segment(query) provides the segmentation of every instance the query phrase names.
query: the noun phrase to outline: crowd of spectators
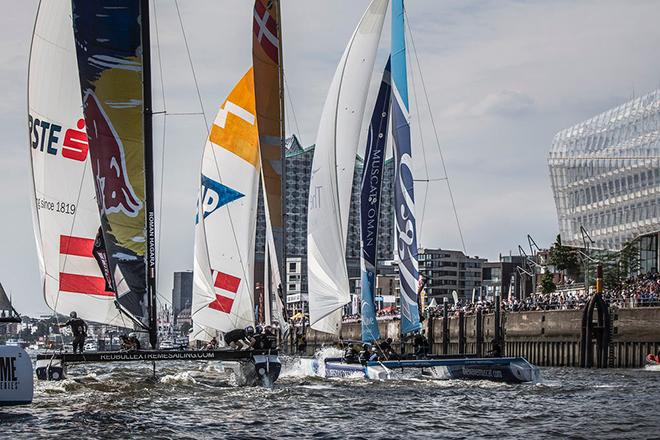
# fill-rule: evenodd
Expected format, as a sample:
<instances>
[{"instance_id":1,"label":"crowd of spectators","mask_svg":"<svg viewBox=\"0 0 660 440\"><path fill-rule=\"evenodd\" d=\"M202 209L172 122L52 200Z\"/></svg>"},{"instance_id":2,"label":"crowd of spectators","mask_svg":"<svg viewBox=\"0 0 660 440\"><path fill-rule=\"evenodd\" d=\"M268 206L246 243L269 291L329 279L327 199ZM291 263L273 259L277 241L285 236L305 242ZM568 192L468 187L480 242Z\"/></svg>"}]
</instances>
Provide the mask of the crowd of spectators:
<instances>
[{"instance_id":1,"label":"crowd of spectators","mask_svg":"<svg viewBox=\"0 0 660 440\"><path fill-rule=\"evenodd\" d=\"M648 273L628 278L616 288L606 289L603 293L603 298L609 306L621 308L660 306L660 275L656 273ZM504 298L502 302L502 310L510 312L553 310L578 310L584 308L593 292L588 295L584 288L576 288L570 284L554 292L546 294L536 293L522 300ZM491 300L486 300L473 303L465 303L460 301L456 304L451 304L449 308L450 315L457 315L461 311L466 315L471 315L482 309L484 313L493 313L496 304ZM400 319L399 311L392 306L377 312L377 320ZM442 316L442 306L437 307L428 309L428 314L432 316ZM360 314L344 316L344 322L360 322Z\"/></svg>"}]
</instances>

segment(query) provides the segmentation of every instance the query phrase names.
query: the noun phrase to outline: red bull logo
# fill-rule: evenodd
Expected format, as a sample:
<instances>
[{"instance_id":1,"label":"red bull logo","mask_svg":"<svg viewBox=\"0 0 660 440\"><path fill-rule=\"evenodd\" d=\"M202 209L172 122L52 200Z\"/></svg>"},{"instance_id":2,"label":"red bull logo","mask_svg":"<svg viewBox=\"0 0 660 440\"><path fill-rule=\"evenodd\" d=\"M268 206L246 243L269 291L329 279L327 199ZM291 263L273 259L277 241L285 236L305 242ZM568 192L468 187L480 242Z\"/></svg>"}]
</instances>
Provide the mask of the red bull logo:
<instances>
[{"instance_id":1,"label":"red bull logo","mask_svg":"<svg viewBox=\"0 0 660 440\"><path fill-rule=\"evenodd\" d=\"M87 91L83 101L85 112L85 116L88 128L87 133L91 147L90 154L95 179L98 203L105 214L122 212L128 216L133 217L137 216L143 205L141 200L137 197L128 178L124 149L121 141L95 95L92 91Z\"/></svg>"}]
</instances>

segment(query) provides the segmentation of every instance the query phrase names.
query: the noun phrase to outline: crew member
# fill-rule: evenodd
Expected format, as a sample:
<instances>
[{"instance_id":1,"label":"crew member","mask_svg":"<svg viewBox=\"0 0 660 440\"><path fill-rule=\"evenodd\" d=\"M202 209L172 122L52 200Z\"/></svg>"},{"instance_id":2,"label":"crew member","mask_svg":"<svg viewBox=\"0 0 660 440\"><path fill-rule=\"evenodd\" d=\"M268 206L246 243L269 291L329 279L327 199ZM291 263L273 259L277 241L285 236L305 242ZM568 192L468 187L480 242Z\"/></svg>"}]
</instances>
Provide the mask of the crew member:
<instances>
[{"instance_id":1,"label":"crew member","mask_svg":"<svg viewBox=\"0 0 660 440\"><path fill-rule=\"evenodd\" d=\"M240 350L246 350L252 348L256 342L254 338L254 329L252 326L248 326L244 329L235 329L228 332L224 335L225 343L232 348Z\"/></svg>"},{"instance_id":2,"label":"crew member","mask_svg":"<svg viewBox=\"0 0 660 440\"><path fill-rule=\"evenodd\" d=\"M369 361L375 359L376 355L375 353L371 351L371 347L370 344L366 343L364 344L363 345L363 350L360 352L359 357L359 362L363 364L365 364Z\"/></svg>"},{"instance_id":3,"label":"crew member","mask_svg":"<svg viewBox=\"0 0 660 440\"><path fill-rule=\"evenodd\" d=\"M140 350L141 348L141 344L138 338L137 337L136 333L132 332L133 333L130 333L128 338L130 347L131 347L131 350Z\"/></svg>"},{"instance_id":4,"label":"crew member","mask_svg":"<svg viewBox=\"0 0 660 440\"><path fill-rule=\"evenodd\" d=\"M493 357L501 357L502 355L502 349L498 339L494 338L492 341L492 348L489 352L489 355Z\"/></svg>"},{"instance_id":5,"label":"crew member","mask_svg":"<svg viewBox=\"0 0 660 440\"><path fill-rule=\"evenodd\" d=\"M204 349L207 350L215 350L218 346L218 341L216 337L215 336L205 345Z\"/></svg>"},{"instance_id":6,"label":"crew member","mask_svg":"<svg viewBox=\"0 0 660 440\"><path fill-rule=\"evenodd\" d=\"M88 328L86 323L82 319L78 318L77 313L73 310L70 314L70 319L65 323L59 325L59 327L63 327L70 326L73 336L73 351L75 354L78 350L82 354L84 350L84 346Z\"/></svg>"},{"instance_id":7,"label":"crew member","mask_svg":"<svg viewBox=\"0 0 660 440\"><path fill-rule=\"evenodd\" d=\"M427 339L425 335L425 330L420 333L416 334L413 340L413 347L415 351L415 355L418 357L425 357L428 353L429 344Z\"/></svg>"},{"instance_id":8,"label":"crew member","mask_svg":"<svg viewBox=\"0 0 660 440\"><path fill-rule=\"evenodd\" d=\"M359 353L352 343L349 343L344 353L344 354L343 358L346 363L354 363L358 362L359 358Z\"/></svg>"}]
</instances>

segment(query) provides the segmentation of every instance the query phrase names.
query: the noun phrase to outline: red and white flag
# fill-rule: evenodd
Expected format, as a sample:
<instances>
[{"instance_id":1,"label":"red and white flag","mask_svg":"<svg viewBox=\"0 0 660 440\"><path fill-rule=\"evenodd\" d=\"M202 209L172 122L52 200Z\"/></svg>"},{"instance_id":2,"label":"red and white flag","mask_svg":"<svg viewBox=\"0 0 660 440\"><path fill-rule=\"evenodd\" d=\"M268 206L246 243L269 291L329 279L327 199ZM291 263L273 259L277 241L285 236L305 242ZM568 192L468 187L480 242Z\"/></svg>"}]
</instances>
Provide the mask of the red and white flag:
<instances>
[{"instance_id":1,"label":"red and white flag","mask_svg":"<svg viewBox=\"0 0 660 440\"><path fill-rule=\"evenodd\" d=\"M275 63L278 63L278 55L279 41L277 35L277 23L265 5L261 1L257 0L255 4L254 12L253 29L254 36L270 59Z\"/></svg>"},{"instance_id":2,"label":"red and white flag","mask_svg":"<svg viewBox=\"0 0 660 440\"><path fill-rule=\"evenodd\" d=\"M101 273L97 262L93 255L94 239L61 235L60 238L60 258L59 291L64 292L106 296L115 296L114 292L106 291L106 282Z\"/></svg>"},{"instance_id":3,"label":"red and white flag","mask_svg":"<svg viewBox=\"0 0 660 440\"><path fill-rule=\"evenodd\" d=\"M226 313L230 313L241 281L241 279L226 273L220 271L216 271L214 282L215 292L216 297L215 301L211 302L208 307L215 310Z\"/></svg>"}]
</instances>

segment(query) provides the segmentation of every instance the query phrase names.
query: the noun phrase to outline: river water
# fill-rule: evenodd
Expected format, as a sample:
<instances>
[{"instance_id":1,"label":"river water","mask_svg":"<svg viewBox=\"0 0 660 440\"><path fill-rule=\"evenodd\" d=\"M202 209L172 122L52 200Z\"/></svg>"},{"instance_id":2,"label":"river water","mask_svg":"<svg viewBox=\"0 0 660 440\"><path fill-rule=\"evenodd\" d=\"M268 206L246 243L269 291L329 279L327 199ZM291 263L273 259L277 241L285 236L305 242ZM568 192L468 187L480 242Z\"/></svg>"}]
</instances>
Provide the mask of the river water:
<instances>
[{"instance_id":1,"label":"river water","mask_svg":"<svg viewBox=\"0 0 660 440\"><path fill-rule=\"evenodd\" d=\"M411 379L375 383L362 378L326 380L303 376L293 361L285 362L282 375L272 389L236 387L224 380L211 363L172 363L159 365L156 380L145 379L151 375L150 366L139 364L94 365L70 367L70 379L59 382L36 382L34 403L26 407L0 408L0 437L17 439L170 438L204 439L209 438L276 438L291 437L324 439L361 438L498 438L573 438L595 439L660 438L660 371L638 370L588 370L557 368L541 368L543 382L535 385L511 385L480 381L439 381Z\"/></svg>"}]
</instances>

